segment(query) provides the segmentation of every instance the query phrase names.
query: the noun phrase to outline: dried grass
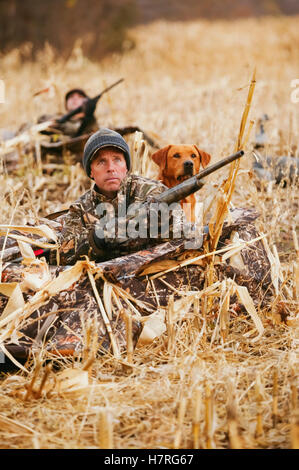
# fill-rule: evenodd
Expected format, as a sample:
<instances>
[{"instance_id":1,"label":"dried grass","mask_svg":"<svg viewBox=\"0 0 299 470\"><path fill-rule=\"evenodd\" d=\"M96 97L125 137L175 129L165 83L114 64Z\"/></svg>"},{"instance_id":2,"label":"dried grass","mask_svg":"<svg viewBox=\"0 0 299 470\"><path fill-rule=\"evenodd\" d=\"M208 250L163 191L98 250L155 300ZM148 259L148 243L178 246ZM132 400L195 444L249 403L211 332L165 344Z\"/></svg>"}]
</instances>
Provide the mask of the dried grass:
<instances>
[{"instance_id":1,"label":"dried grass","mask_svg":"<svg viewBox=\"0 0 299 470\"><path fill-rule=\"evenodd\" d=\"M211 276L203 292L180 289L181 299L170 298L168 309L161 309L146 318L143 338L133 352L128 334L128 354L120 355L115 342L113 352L96 359L93 324L85 324L83 360L52 357L53 368L43 363L44 352L30 360L20 372L2 374L0 382L0 448L298 448L298 345L299 311L298 188L291 184L287 188L263 185L258 193L253 182L249 152L233 175L226 170L209 180L198 196L204 203L204 220L220 208L215 219L220 226L230 198L234 206L254 206L261 214L257 222L260 233L266 234L265 245L272 260L272 279L276 279L276 292L272 304L262 309L252 304L250 296L232 281L219 282ZM256 65L256 85L250 108L250 118L256 121L265 111L271 118L267 130L271 144L265 149L268 154L298 154L298 106L290 101L290 81L296 77L298 58L298 18L267 18L257 21L174 23L159 22L132 30L137 47L121 56L113 56L98 64L90 62L76 50L68 62L54 61L51 49L47 47L37 62L21 63L19 52L15 51L2 57L8 102L0 107L0 126L17 126L42 114L62 109L64 91L69 87L86 84L86 91L93 94L123 75L126 83L104 97L97 109L101 124L107 126L138 125L157 139L161 145L178 142L193 142L210 152L215 160L231 153L239 134L238 148L243 141L249 150L254 138L252 121L245 127L248 105L240 129L240 119L250 84L245 84ZM9 226L40 225L39 217L65 208L90 185L79 166L56 167L53 174L42 174L41 164L33 165L32 155L20 153L24 168L14 176L0 172L2 233L6 234ZM32 310L47 301L49 295L87 271L108 330L112 309L121 311L130 332L132 319L139 316L139 305L124 292L105 283L103 303L97 295L93 277L99 275L87 261L63 274L55 281L49 280L39 265L39 279L26 277L27 287L35 286L37 292L29 304L24 301L19 285L4 285L10 301L0 319L2 340L11 334L17 321L26 321ZM138 133L131 141L134 170L152 178L158 171L148 157L149 150ZM177 266L164 264L147 271L152 288L156 276ZM237 314L229 304L235 291L248 311ZM241 244L237 239L224 256L236 256ZM50 86L51 94L34 95L36 91ZM29 242L30 231L19 242ZM186 259L179 264L203 261ZM123 309L120 298L126 301L127 308ZM216 243L206 249L214 251Z\"/></svg>"}]
</instances>

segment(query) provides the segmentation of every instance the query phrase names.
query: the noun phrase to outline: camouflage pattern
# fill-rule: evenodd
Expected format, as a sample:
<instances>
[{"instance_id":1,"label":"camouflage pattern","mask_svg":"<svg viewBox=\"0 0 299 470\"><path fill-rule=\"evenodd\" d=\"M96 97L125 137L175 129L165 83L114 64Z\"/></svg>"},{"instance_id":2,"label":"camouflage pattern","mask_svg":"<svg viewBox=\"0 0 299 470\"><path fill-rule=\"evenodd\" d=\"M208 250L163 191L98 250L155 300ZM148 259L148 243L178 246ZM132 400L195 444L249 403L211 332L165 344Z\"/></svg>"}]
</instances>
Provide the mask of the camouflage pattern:
<instances>
[{"instance_id":1,"label":"camouflage pattern","mask_svg":"<svg viewBox=\"0 0 299 470\"><path fill-rule=\"evenodd\" d=\"M152 263L165 259L174 260L184 253L194 257L202 253L202 250L186 250L183 239L158 245L148 250L140 251L129 256L107 261L100 264L106 279L112 282L117 283L130 292L133 297L148 303L152 294L153 300L159 298L160 305L166 305L168 301L168 296L172 293L170 288L166 288L164 283L158 279L153 281L156 293L149 288L145 292L145 286L140 287L140 283L145 282L145 278L140 277L140 273ZM261 239L254 243L244 247L240 252L243 265L237 267L231 263L230 259L215 265L215 274L217 279L222 280L226 278L234 279L237 284L247 288L253 300L257 304L265 305L273 293L271 274L271 265ZM232 234L237 233L239 238L248 242L260 236L254 223L259 214L251 209L237 208L230 211L231 222L225 222L217 249L223 248L228 242ZM187 286L200 290L204 288L206 266L191 266L180 268L163 276L164 280L173 287L180 288ZM209 236L205 233L204 240L208 240Z\"/></svg>"},{"instance_id":2,"label":"camouflage pattern","mask_svg":"<svg viewBox=\"0 0 299 470\"><path fill-rule=\"evenodd\" d=\"M95 243L92 235L100 218L97 212L97 206L102 203L109 203L114 211L117 219L119 207L126 208L134 203L138 203L154 201L154 197L168 189L160 182L136 175L130 174L122 182L119 191L114 199L110 199L98 192L96 186L89 190L75 202L71 206L67 214L63 217L62 226L62 230L59 236L60 249L59 250L59 264L64 265L70 265L79 260L82 256L87 255L91 260L102 261L131 253L147 247L148 248L158 243L165 242L172 238L172 228L183 222L184 214L182 210L175 214L170 224L169 237L163 238L163 234L159 233L157 238L140 238L121 240L117 238L117 232L114 238L105 238L102 250ZM52 252L50 260L51 264L57 264L57 254ZM149 216L149 210L145 209L145 217Z\"/></svg>"},{"instance_id":3,"label":"camouflage pattern","mask_svg":"<svg viewBox=\"0 0 299 470\"><path fill-rule=\"evenodd\" d=\"M111 349L110 339L87 275L83 273L80 279L73 285L50 298L48 302L32 314L21 327L22 338L18 339L18 344L8 341L5 345L11 354L18 359L25 359L44 345L47 352L52 355L81 355L86 347L85 336L87 322L94 322L93 331L96 337L98 353L102 353ZM141 315L147 315L156 311L159 306L167 306L171 294L176 290L174 298L179 299L179 291L190 290L201 290L205 287L206 265L191 265L177 268L148 283L148 276L141 274L144 268L164 259L175 260L186 254L194 256L203 252L186 252L183 240L167 242L120 258L96 264L108 281L123 288L137 301L143 301L143 308L137 307ZM238 267L232 265L230 259L214 265L217 280L232 278L238 284L247 288L255 304L262 307L267 304L274 291L270 274L270 263L261 239L241 250L242 264ZM257 238L258 234L254 221L258 215L255 211L244 209L231 210L230 221L225 223L217 249L226 245L233 233L237 233L241 239L248 241ZM120 310L116 308L111 317L110 324L120 353L126 353L126 325ZM22 282L23 265L11 264L3 268L1 282ZM142 331L142 323L133 320L132 339L134 345ZM103 288L104 282L100 277L96 282L98 293L104 302ZM66 267L50 266L51 275L55 277ZM0 294L0 316L7 303L7 298ZM24 293L24 300L29 301L34 292ZM120 298L122 306L126 310L126 306ZM236 302L232 297L231 302Z\"/></svg>"},{"instance_id":4,"label":"camouflage pattern","mask_svg":"<svg viewBox=\"0 0 299 470\"><path fill-rule=\"evenodd\" d=\"M45 350L52 355L65 356L80 355L86 346L86 333L88 326L92 327L92 340L96 342L96 352L109 351L111 347L108 333L87 275L83 277L69 288L52 297L49 301L30 316L20 330L21 336L16 343L8 341L7 348L17 359L25 359L45 345ZM126 329L125 320L118 314L113 314L110 323L120 354L126 350ZM142 329L140 323L133 319L132 326L132 336L133 346L135 346ZM6 274L10 273L9 279L20 280L21 271L17 272L12 268L7 269ZM5 308L6 301L4 296L0 295L0 312ZM100 293L103 291L103 280L97 280L97 287ZM26 301L30 300L32 293L24 295ZM126 307L125 302L120 299L121 304Z\"/></svg>"},{"instance_id":5,"label":"camouflage pattern","mask_svg":"<svg viewBox=\"0 0 299 470\"><path fill-rule=\"evenodd\" d=\"M63 124L57 123L51 128L53 131L57 130L57 132L70 137L74 137L79 135L92 133L98 130L99 126L95 117L93 116L86 118L86 121L84 122L84 118L74 119L70 119ZM41 123L50 120L59 119L64 115L60 114L57 114L55 115L44 115L39 118L37 123ZM83 128L83 123L85 124ZM78 135L79 129L80 131Z\"/></svg>"}]
</instances>

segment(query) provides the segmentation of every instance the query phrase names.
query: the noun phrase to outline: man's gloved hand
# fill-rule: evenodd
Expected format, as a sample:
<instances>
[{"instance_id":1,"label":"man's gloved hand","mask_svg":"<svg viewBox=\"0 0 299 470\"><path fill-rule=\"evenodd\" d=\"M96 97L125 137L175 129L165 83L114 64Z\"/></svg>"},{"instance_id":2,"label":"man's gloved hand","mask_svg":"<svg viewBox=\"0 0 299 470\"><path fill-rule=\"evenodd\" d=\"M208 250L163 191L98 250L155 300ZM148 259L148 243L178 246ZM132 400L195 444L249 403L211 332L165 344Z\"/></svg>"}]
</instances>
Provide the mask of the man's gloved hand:
<instances>
[{"instance_id":1,"label":"man's gloved hand","mask_svg":"<svg viewBox=\"0 0 299 470\"><path fill-rule=\"evenodd\" d=\"M92 229L89 233L89 238L90 244L95 252L95 253L102 252L105 248L105 240L102 238L100 238L98 237L95 229Z\"/></svg>"}]
</instances>

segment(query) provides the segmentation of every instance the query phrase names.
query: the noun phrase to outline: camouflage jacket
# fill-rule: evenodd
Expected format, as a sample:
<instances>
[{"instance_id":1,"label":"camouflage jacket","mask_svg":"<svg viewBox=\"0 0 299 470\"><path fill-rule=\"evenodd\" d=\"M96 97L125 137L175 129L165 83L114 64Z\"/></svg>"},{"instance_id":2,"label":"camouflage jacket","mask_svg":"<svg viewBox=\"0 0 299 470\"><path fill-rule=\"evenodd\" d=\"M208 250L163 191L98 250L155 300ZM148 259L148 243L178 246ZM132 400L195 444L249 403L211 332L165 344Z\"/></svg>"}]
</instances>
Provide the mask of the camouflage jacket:
<instances>
[{"instance_id":1,"label":"camouflage jacket","mask_svg":"<svg viewBox=\"0 0 299 470\"><path fill-rule=\"evenodd\" d=\"M57 258L57 252L51 251L50 264L56 264L58 260L59 264L66 265L72 264L86 255L91 259L99 262L118 257L173 239L173 228L181 226L184 221L184 214L181 208L175 210L173 216L168 223L168 232L159 231L153 236L149 235L149 229L140 236L136 235L133 228L131 237L121 237L116 227L115 234L104 230L103 242L100 248L94 241L93 234L101 219L101 209L103 208L109 212L109 207L114 213L116 218L111 221L117 221L121 218L119 212L129 208L134 203L150 203L155 201L155 196L165 191L167 187L160 182L136 175L130 174L122 181L119 191L114 199L109 199L98 191L96 185L84 194L70 206L69 210L62 220L62 230L59 235L59 260ZM146 204L143 214L147 220L151 213L149 208ZM125 218L125 226L127 227L128 218ZM157 225L161 225L161 215Z\"/></svg>"}]
</instances>

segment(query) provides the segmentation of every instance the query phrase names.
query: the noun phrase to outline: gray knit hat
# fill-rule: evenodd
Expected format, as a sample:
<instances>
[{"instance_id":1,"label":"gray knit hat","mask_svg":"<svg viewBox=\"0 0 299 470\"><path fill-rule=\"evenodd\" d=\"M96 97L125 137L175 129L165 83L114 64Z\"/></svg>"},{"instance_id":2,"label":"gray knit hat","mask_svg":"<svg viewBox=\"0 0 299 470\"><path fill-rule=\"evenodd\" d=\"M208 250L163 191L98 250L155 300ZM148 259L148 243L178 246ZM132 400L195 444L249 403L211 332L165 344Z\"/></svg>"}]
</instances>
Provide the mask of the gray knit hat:
<instances>
[{"instance_id":1,"label":"gray knit hat","mask_svg":"<svg viewBox=\"0 0 299 470\"><path fill-rule=\"evenodd\" d=\"M112 130L106 128L102 128L90 136L86 143L84 148L83 159L83 166L87 175L90 176L90 167L92 159L97 151L102 148L107 147L115 147L119 149L124 152L126 164L129 171L131 167L131 159L129 147L123 137L118 133Z\"/></svg>"}]
</instances>

